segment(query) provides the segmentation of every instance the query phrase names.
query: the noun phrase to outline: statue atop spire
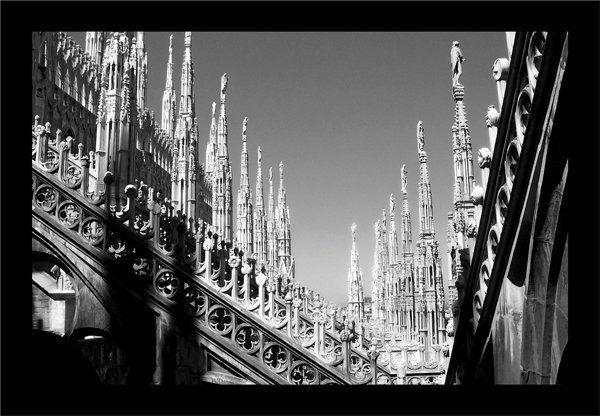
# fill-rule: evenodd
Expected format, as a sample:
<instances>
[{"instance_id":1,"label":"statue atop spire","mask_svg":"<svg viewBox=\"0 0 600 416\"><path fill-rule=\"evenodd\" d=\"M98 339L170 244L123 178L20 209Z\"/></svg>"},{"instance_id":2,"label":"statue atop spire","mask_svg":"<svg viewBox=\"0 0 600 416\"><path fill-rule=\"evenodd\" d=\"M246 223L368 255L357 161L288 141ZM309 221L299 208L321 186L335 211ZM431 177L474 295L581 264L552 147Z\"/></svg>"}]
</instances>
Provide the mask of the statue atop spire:
<instances>
[{"instance_id":1,"label":"statue atop spire","mask_svg":"<svg viewBox=\"0 0 600 416\"><path fill-rule=\"evenodd\" d=\"M395 206L395 198L393 193L391 193L390 195L389 206L389 210L391 216L394 212Z\"/></svg>"},{"instance_id":2,"label":"statue atop spire","mask_svg":"<svg viewBox=\"0 0 600 416\"><path fill-rule=\"evenodd\" d=\"M191 47L191 32L185 32L185 39L184 43L186 47ZM172 38L172 35L171 36Z\"/></svg>"},{"instance_id":3,"label":"statue atop spire","mask_svg":"<svg viewBox=\"0 0 600 416\"><path fill-rule=\"evenodd\" d=\"M419 121L417 127L417 136L418 152L419 156L427 155L424 149L424 132L423 125L422 121Z\"/></svg>"},{"instance_id":4,"label":"statue atop spire","mask_svg":"<svg viewBox=\"0 0 600 416\"><path fill-rule=\"evenodd\" d=\"M282 161L281 160L279 165L280 181L280 189L284 188L283 187L283 173L284 165Z\"/></svg>"},{"instance_id":5,"label":"statue atop spire","mask_svg":"<svg viewBox=\"0 0 600 416\"><path fill-rule=\"evenodd\" d=\"M406 166L407 165L403 164L401 170L401 187L403 195L405 195L408 193L407 190L407 175Z\"/></svg>"},{"instance_id":6,"label":"statue atop spire","mask_svg":"<svg viewBox=\"0 0 600 416\"><path fill-rule=\"evenodd\" d=\"M353 244L356 242L356 230L357 226L356 223L353 223L351 227L352 236Z\"/></svg>"},{"instance_id":7,"label":"statue atop spire","mask_svg":"<svg viewBox=\"0 0 600 416\"><path fill-rule=\"evenodd\" d=\"M228 79L227 73L225 73L222 75L221 82L221 88L220 99L223 104L225 102Z\"/></svg>"},{"instance_id":8,"label":"statue atop spire","mask_svg":"<svg viewBox=\"0 0 600 416\"><path fill-rule=\"evenodd\" d=\"M272 179L273 175L272 171L272 167L270 167L269 170L269 181L272 186Z\"/></svg>"},{"instance_id":9,"label":"statue atop spire","mask_svg":"<svg viewBox=\"0 0 600 416\"><path fill-rule=\"evenodd\" d=\"M453 86L461 85L459 81L459 78L462 72L462 62L466 60L463 56L459 46L459 41L453 41L451 51L451 58L452 74Z\"/></svg>"},{"instance_id":10,"label":"statue atop spire","mask_svg":"<svg viewBox=\"0 0 600 416\"><path fill-rule=\"evenodd\" d=\"M257 160L258 158L258 163L260 164L262 160L262 151L260 146L259 145L257 151L258 155Z\"/></svg>"},{"instance_id":11,"label":"statue atop spire","mask_svg":"<svg viewBox=\"0 0 600 416\"><path fill-rule=\"evenodd\" d=\"M248 117L245 117L243 121L242 138L243 141L246 142Z\"/></svg>"}]
</instances>

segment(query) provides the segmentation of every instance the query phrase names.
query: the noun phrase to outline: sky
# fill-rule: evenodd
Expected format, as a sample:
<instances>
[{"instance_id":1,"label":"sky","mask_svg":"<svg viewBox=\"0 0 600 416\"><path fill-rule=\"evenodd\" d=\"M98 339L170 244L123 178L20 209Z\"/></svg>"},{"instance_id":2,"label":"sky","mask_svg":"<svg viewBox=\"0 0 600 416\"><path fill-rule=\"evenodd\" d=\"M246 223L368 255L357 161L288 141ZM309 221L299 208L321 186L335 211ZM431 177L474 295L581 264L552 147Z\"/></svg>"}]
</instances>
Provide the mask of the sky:
<instances>
[{"instance_id":1,"label":"sky","mask_svg":"<svg viewBox=\"0 0 600 416\"><path fill-rule=\"evenodd\" d=\"M460 81L465 87L465 103L472 140L476 181L481 184L481 174L476 162L477 149L489 145L485 117L488 105L499 105L491 67L495 59L507 56L505 32L193 32L192 37L192 55L194 64L196 112L200 131L200 159L203 163L209 132L212 101L218 102L222 73L228 73L227 104L229 154L233 169L233 194L237 208L237 191L239 183L242 120L248 116L248 144L251 187L255 190L257 145L261 145L265 204L268 194L268 167L273 166L275 194L278 186L278 163L284 162L284 179L291 219L292 253L296 262L296 280L337 303L345 305L351 245L351 224L357 223L357 246L363 277L365 296L370 296L375 235L373 225L389 207L390 192L396 196L396 226L399 233L401 201L400 174L402 164L406 164L414 248L418 238L418 167L416 129L418 121L422 120L434 208L435 229L443 265L444 280L447 286L447 214L452 208L453 171L450 129L454 119L454 103L451 93L450 52L452 41L459 40L465 60ZM168 32L145 32L148 67L147 104L159 121L166 76L169 36ZM179 98L184 32L173 32L174 84ZM85 46L85 32L69 33L79 45Z\"/></svg>"}]
</instances>

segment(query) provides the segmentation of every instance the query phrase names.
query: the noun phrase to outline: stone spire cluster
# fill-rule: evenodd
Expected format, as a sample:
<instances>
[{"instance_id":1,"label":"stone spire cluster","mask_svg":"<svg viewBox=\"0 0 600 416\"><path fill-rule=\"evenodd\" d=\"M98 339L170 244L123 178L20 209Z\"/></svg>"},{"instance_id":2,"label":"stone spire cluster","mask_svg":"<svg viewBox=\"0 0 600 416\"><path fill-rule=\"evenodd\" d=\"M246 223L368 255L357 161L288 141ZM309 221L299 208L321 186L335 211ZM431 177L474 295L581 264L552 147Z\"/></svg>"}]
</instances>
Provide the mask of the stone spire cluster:
<instances>
[{"instance_id":1,"label":"stone spire cluster","mask_svg":"<svg viewBox=\"0 0 600 416\"><path fill-rule=\"evenodd\" d=\"M60 88L76 98L82 97L82 109L97 108L96 140L93 147L90 173L94 179L91 186L98 197L106 194L113 213L126 206L125 185L133 183L159 191L172 208L170 215L185 215L189 221L204 222L221 240L232 244L257 260L258 264L276 278L281 287L294 278L294 260L292 252L290 212L284 183L284 164L279 163L279 192L274 195L273 172L269 167L269 191L267 205L264 199L262 163L262 148L257 147L257 169L255 197L251 189L248 138L248 117L244 118L242 125L240 180L236 203L233 198L231 162L229 156L229 135L227 113L227 96L229 78L226 73L222 75L219 102L212 102L212 114L203 162L199 157L199 127L196 116L194 64L192 54L192 32L185 32L179 98L174 86L173 35L169 36L168 53L161 116L158 122L146 107L147 71L148 58L143 32L86 32L86 51L81 63L89 66L90 76L99 73L98 89L80 94L64 75L68 70L68 65L52 68L53 77ZM59 33L40 42L44 50L40 54L42 63L47 65L52 56L45 57L44 51L68 49L66 56L78 55L79 50L65 34ZM237 207L236 217L232 214L235 202ZM107 174L113 180L102 181Z\"/></svg>"},{"instance_id":2,"label":"stone spire cluster","mask_svg":"<svg viewBox=\"0 0 600 416\"><path fill-rule=\"evenodd\" d=\"M436 346L441 346L446 340L444 317L444 294L442 282L441 264L438 254L438 243L435 236L432 196L427 166L427 154L425 150L423 123L419 122L417 126L417 146L419 165L419 236L414 253L412 246L411 215L409 210L406 166L402 165L401 176L402 206L400 217L400 245L396 225L395 197L391 193L389 211L383 210L382 216L374 225L376 239L372 274L371 297L371 316L363 316L362 323L373 328L379 328L386 333L416 345L422 345L428 356L433 356ZM353 242L350 271L348 277L348 307L353 310L357 308L362 298L362 288L359 284L358 256Z\"/></svg>"}]
</instances>

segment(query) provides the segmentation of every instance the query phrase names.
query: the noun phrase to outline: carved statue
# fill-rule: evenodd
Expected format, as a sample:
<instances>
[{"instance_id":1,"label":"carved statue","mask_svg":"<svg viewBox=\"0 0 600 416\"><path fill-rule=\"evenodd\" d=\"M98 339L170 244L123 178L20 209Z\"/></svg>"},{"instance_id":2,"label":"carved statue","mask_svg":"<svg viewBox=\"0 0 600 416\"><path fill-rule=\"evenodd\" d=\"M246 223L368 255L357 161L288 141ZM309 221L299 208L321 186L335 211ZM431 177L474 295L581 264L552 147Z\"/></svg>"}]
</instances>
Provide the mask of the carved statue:
<instances>
[{"instance_id":1,"label":"carved statue","mask_svg":"<svg viewBox=\"0 0 600 416\"><path fill-rule=\"evenodd\" d=\"M478 150L478 164L481 169L486 168L490 166L491 162L491 156L492 156L491 152L489 148L484 147Z\"/></svg>"},{"instance_id":2,"label":"carved statue","mask_svg":"<svg viewBox=\"0 0 600 416\"><path fill-rule=\"evenodd\" d=\"M381 237L381 233L380 222L381 221L377 220L374 225L374 227L377 239L379 240Z\"/></svg>"},{"instance_id":3,"label":"carved statue","mask_svg":"<svg viewBox=\"0 0 600 416\"><path fill-rule=\"evenodd\" d=\"M390 202L390 206L389 210L391 215L394 211L395 207L395 199L393 194L394 193L390 194L390 199L389 204Z\"/></svg>"},{"instance_id":4,"label":"carved statue","mask_svg":"<svg viewBox=\"0 0 600 416\"><path fill-rule=\"evenodd\" d=\"M356 240L356 230L355 232L357 225L356 227L356 223L353 223L351 227L352 237L354 243Z\"/></svg>"},{"instance_id":5,"label":"carved statue","mask_svg":"<svg viewBox=\"0 0 600 416\"><path fill-rule=\"evenodd\" d=\"M262 151L260 146L259 145L257 150L258 156L258 163L261 163L262 157Z\"/></svg>"},{"instance_id":6,"label":"carved statue","mask_svg":"<svg viewBox=\"0 0 600 416\"><path fill-rule=\"evenodd\" d=\"M244 142L245 140L247 132L247 129L248 117L245 117L243 121L243 129L242 134Z\"/></svg>"},{"instance_id":7,"label":"carved statue","mask_svg":"<svg viewBox=\"0 0 600 416\"><path fill-rule=\"evenodd\" d=\"M403 194L407 194L407 176L406 165L404 164L402 165L401 174L401 187Z\"/></svg>"},{"instance_id":8,"label":"carved statue","mask_svg":"<svg viewBox=\"0 0 600 416\"><path fill-rule=\"evenodd\" d=\"M422 121L419 121L417 127L417 133L418 153L423 155L424 151L424 134L423 125Z\"/></svg>"},{"instance_id":9,"label":"carved statue","mask_svg":"<svg viewBox=\"0 0 600 416\"><path fill-rule=\"evenodd\" d=\"M223 102L225 99L225 94L227 87L228 78L226 73L224 73L221 79L221 101Z\"/></svg>"},{"instance_id":10,"label":"carved statue","mask_svg":"<svg viewBox=\"0 0 600 416\"><path fill-rule=\"evenodd\" d=\"M488 111L485 118L487 127L489 128L492 127L496 127L498 123L499 118L499 114L494 105L489 105L488 107Z\"/></svg>"},{"instance_id":11,"label":"carved statue","mask_svg":"<svg viewBox=\"0 0 600 416\"><path fill-rule=\"evenodd\" d=\"M283 171L284 165L282 161L281 160L279 165L280 177L280 182L283 178Z\"/></svg>"},{"instance_id":12,"label":"carved statue","mask_svg":"<svg viewBox=\"0 0 600 416\"><path fill-rule=\"evenodd\" d=\"M459 41L454 41L452 45L451 54L452 77L453 81L453 86L461 85L459 82L459 78L462 72L462 62L465 60L459 47Z\"/></svg>"},{"instance_id":13,"label":"carved statue","mask_svg":"<svg viewBox=\"0 0 600 416\"><path fill-rule=\"evenodd\" d=\"M212 104L212 116L213 120L215 118L216 108L216 104L214 101Z\"/></svg>"},{"instance_id":14,"label":"carved statue","mask_svg":"<svg viewBox=\"0 0 600 416\"><path fill-rule=\"evenodd\" d=\"M272 178L273 176L272 171L272 167L270 167L269 170L269 182L273 183L272 182Z\"/></svg>"}]
</instances>

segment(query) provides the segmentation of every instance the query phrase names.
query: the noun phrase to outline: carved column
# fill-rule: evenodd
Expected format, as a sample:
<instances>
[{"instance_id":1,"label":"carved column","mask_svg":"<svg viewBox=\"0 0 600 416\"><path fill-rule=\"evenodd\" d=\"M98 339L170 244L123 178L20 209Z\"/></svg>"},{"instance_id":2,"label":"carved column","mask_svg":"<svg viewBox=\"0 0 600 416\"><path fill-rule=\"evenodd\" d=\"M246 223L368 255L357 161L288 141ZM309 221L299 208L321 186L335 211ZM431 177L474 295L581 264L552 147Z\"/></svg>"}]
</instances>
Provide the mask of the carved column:
<instances>
[{"instance_id":1,"label":"carved column","mask_svg":"<svg viewBox=\"0 0 600 416\"><path fill-rule=\"evenodd\" d=\"M353 339L355 335L349 329L348 320L346 316L343 317L344 323L344 329L340 333L340 339L342 343L343 368L346 374L350 374L351 368L351 359L350 354L351 350L351 346L350 344Z\"/></svg>"},{"instance_id":2,"label":"carved column","mask_svg":"<svg viewBox=\"0 0 600 416\"><path fill-rule=\"evenodd\" d=\"M80 160L82 171L81 175L82 175L81 183L80 188L80 192L83 197L87 197L87 193L89 188L89 158L86 156L81 156Z\"/></svg>"},{"instance_id":3,"label":"carved column","mask_svg":"<svg viewBox=\"0 0 600 416\"><path fill-rule=\"evenodd\" d=\"M258 284L259 304L259 315L261 319L264 319L264 315L265 297L264 299L265 282L267 281L267 277L261 271L256 277L256 283Z\"/></svg>"},{"instance_id":4,"label":"carved column","mask_svg":"<svg viewBox=\"0 0 600 416\"><path fill-rule=\"evenodd\" d=\"M380 353L377 350L377 349L376 345L372 345L370 348L369 353L370 363L372 374L372 383L370 384L377 384L377 359Z\"/></svg>"},{"instance_id":5,"label":"carved column","mask_svg":"<svg viewBox=\"0 0 600 416\"><path fill-rule=\"evenodd\" d=\"M203 244L203 248L205 252L205 260L204 262L206 266L205 273L206 282L210 281L212 274L212 252L215 244L213 238L213 234L209 231L205 239Z\"/></svg>"},{"instance_id":6,"label":"carved column","mask_svg":"<svg viewBox=\"0 0 600 416\"><path fill-rule=\"evenodd\" d=\"M48 148L48 143L50 135L50 123L46 123L45 129L41 129L38 138L37 142L36 159L36 164L41 165L46 161Z\"/></svg>"},{"instance_id":7,"label":"carved column","mask_svg":"<svg viewBox=\"0 0 600 416\"><path fill-rule=\"evenodd\" d=\"M57 146L59 154L59 158L58 163L59 165L58 176L61 181L67 181L68 163L68 158L72 143L73 138L69 136L65 141L58 142Z\"/></svg>"},{"instance_id":8,"label":"carved column","mask_svg":"<svg viewBox=\"0 0 600 416\"><path fill-rule=\"evenodd\" d=\"M237 283L238 277L238 268L241 263L239 256L238 258L238 253L237 248L230 252L230 256L227 264L231 267L231 274L232 290L231 295L234 301L238 301L238 287Z\"/></svg>"},{"instance_id":9,"label":"carved column","mask_svg":"<svg viewBox=\"0 0 600 416\"><path fill-rule=\"evenodd\" d=\"M111 185L114 181L113 174L109 171L107 171L104 175L103 180L105 192L104 190L104 203L106 212L110 215L112 215L111 210L110 202L111 200Z\"/></svg>"},{"instance_id":10,"label":"carved column","mask_svg":"<svg viewBox=\"0 0 600 416\"><path fill-rule=\"evenodd\" d=\"M285 296L286 309L287 321L287 333L290 338L292 337L292 303L293 299L291 285L290 286Z\"/></svg>"},{"instance_id":11,"label":"carved column","mask_svg":"<svg viewBox=\"0 0 600 416\"><path fill-rule=\"evenodd\" d=\"M250 275L253 269L249 259L244 264L241 270L244 276L243 280L244 294L244 302L246 305L250 305ZM234 285L237 286L237 281ZM236 297L237 299L237 294Z\"/></svg>"},{"instance_id":12,"label":"carved column","mask_svg":"<svg viewBox=\"0 0 600 416\"><path fill-rule=\"evenodd\" d=\"M135 198L137 194L137 188L133 185L127 185L125 188L125 194L127 198L127 209L126 211L128 215L128 224L131 230L134 230L135 216Z\"/></svg>"}]
</instances>

